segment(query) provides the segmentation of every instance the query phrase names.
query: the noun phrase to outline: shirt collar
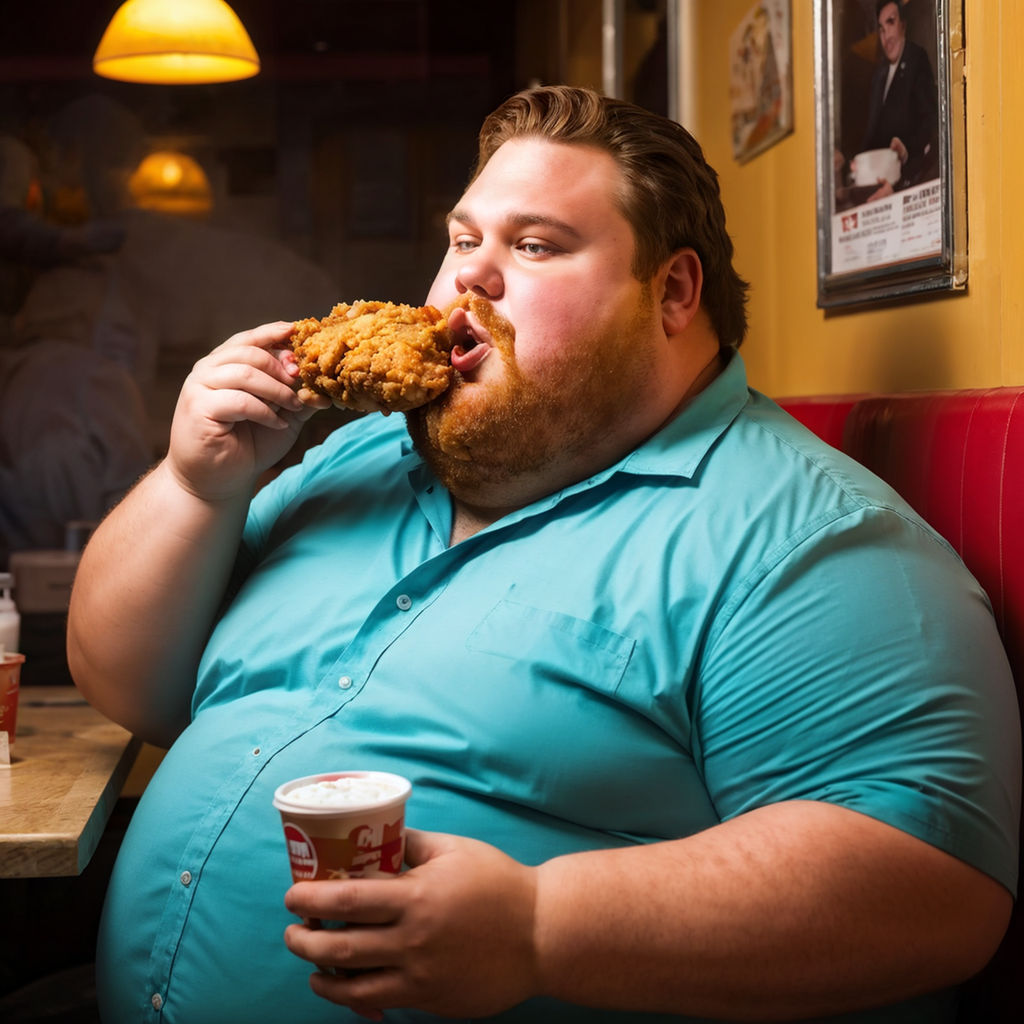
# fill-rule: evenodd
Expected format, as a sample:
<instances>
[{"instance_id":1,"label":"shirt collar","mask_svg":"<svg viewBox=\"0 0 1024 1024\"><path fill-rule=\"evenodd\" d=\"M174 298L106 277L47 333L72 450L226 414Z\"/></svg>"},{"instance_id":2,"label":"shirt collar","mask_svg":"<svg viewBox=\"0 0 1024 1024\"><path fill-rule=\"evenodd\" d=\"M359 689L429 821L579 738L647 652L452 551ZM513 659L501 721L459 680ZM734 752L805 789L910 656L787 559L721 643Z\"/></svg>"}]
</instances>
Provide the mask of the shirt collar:
<instances>
[{"instance_id":1,"label":"shirt collar","mask_svg":"<svg viewBox=\"0 0 1024 1024\"><path fill-rule=\"evenodd\" d=\"M704 389L685 405L683 409L657 432L627 456L613 469L638 474L692 477L712 446L725 431L749 400L745 367L741 356L734 350L722 372Z\"/></svg>"}]
</instances>

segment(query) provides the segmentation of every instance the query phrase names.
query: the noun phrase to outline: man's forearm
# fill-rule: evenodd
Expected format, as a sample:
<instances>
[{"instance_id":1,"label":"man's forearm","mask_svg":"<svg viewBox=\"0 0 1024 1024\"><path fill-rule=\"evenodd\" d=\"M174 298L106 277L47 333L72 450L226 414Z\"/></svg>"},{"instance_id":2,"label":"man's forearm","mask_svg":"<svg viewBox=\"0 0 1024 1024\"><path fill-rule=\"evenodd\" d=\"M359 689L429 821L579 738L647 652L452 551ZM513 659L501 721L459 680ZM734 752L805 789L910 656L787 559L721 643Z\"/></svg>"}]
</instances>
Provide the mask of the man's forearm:
<instances>
[{"instance_id":1,"label":"man's forearm","mask_svg":"<svg viewBox=\"0 0 1024 1024\"><path fill-rule=\"evenodd\" d=\"M639 848L571 855L545 863L538 870L536 933L539 968L547 994L586 1005L663 1011L751 1020L781 1020L889 1003L960 982L983 966L1003 935L1011 898L1002 886L966 864L906 834L856 812L808 800L766 807L687 839Z\"/></svg>"},{"instance_id":2,"label":"man's forearm","mask_svg":"<svg viewBox=\"0 0 1024 1024\"><path fill-rule=\"evenodd\" d=\"M68 628L68 659L75 682L90 701L111 718L152 742L167 746L186 721L198 661L234 560L248 501L206 502L183 489L163 462L145 477L97 529L83 554L72 595Z\"/></svg>"}]
</instances>

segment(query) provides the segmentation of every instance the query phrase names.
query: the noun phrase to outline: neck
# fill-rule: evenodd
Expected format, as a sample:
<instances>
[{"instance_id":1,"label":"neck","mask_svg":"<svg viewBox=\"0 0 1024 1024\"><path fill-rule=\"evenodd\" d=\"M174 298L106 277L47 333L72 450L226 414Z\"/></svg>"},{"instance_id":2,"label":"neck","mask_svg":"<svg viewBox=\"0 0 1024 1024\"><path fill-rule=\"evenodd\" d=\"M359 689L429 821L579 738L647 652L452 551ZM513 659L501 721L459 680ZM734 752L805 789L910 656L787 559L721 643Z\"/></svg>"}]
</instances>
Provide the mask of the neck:
<instances>
[{"instance_id":1,"label":"neck","mask_svg":"<svg viewBox=\"0 0 1024 1024\"><path fill-rule=\"evenodd\" d=\"M452 496L453 516L449 546L453 546L477 533L506 515L517 510L516 508L500 509L479 509L468 505Z\"/></svg>"},{"instance_id":2,"label":"neck","mask_svg":"<svg viewBox=\"0 0 1024 1024\"><path fill-rule=\"evenodd\" d=\"M705 389L723 370L728 360L717 346L714 352L703 366L697 373L678 404L664 421L661 426L677 416L695 396Z\"/></svg>"},{"instance_id":3,"label":"neck","mask_svg":"<svg viewBox=\"0 0 1024 1024\"><path fill-rule=\"evenodd\" d=\"M467 500L452 493L453 518L449 544L453 545L472 536L489 525L529 504L572 484L612 464L655 433L676 416L719 375L727 361L719 350L715 339L713 352L693 374L681 397L668 414L642 437L633 442L624 450L610 453L602 451L599 463L567 467L562 479L547 478L543 481L524 478L505 483L494 496L495 500Z\"/></svg>"}]
</instances>

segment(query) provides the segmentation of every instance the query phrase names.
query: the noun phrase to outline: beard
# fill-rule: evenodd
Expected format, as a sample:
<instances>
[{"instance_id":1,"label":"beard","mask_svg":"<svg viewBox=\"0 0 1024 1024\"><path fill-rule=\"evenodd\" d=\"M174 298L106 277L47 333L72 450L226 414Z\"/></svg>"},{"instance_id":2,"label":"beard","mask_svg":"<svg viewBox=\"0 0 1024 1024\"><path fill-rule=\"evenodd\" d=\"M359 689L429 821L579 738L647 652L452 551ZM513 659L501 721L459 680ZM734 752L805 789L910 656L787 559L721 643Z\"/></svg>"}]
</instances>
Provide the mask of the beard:
<instances>
[{"instance_id":1,"label":"beard","mask_svg":"<svg viewBox=\"0 0 1024 1024\"><path fill-rule=\"evenodd\" d=\"M455 496L467 501L524 478L543 480L548 473L556 480L562 468L605 440L642 397L650 372L647 354L636 350L636 329L653 312L653 295L645 288L642 301L631 321L613 332L597 332L583 346L575 345L551 358L539 379L526 378L515 358L515 329L484 300L473 298L469 304L491 334L494 350L487 358L501 358L504 367L500 378L487 383L466 381L457 371L452 386L435 401L407 413L407 428L416 449L442 484Z\"/></svg>"}]
</instances>

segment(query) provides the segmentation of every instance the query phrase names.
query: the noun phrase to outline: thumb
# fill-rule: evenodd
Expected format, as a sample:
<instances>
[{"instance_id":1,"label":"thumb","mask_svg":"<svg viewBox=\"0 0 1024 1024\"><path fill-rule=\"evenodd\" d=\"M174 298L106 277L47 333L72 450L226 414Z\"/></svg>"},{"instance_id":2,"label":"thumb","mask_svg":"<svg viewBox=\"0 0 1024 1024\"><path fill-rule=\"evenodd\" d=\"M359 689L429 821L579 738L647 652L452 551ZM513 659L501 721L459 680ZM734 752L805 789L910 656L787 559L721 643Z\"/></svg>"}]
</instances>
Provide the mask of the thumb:
<instances>
[{"instance_id":1,"label":"thumb","mask_svg":"<svg viewBox=\"0 0 1024 1024\"><path fill-rule=\"evenodd\" d=\"M407 828L406 835L405 862L411 867L416 867L444 854L452 848L455 837L440 833Z\"/></svg>"}]
</instances>

